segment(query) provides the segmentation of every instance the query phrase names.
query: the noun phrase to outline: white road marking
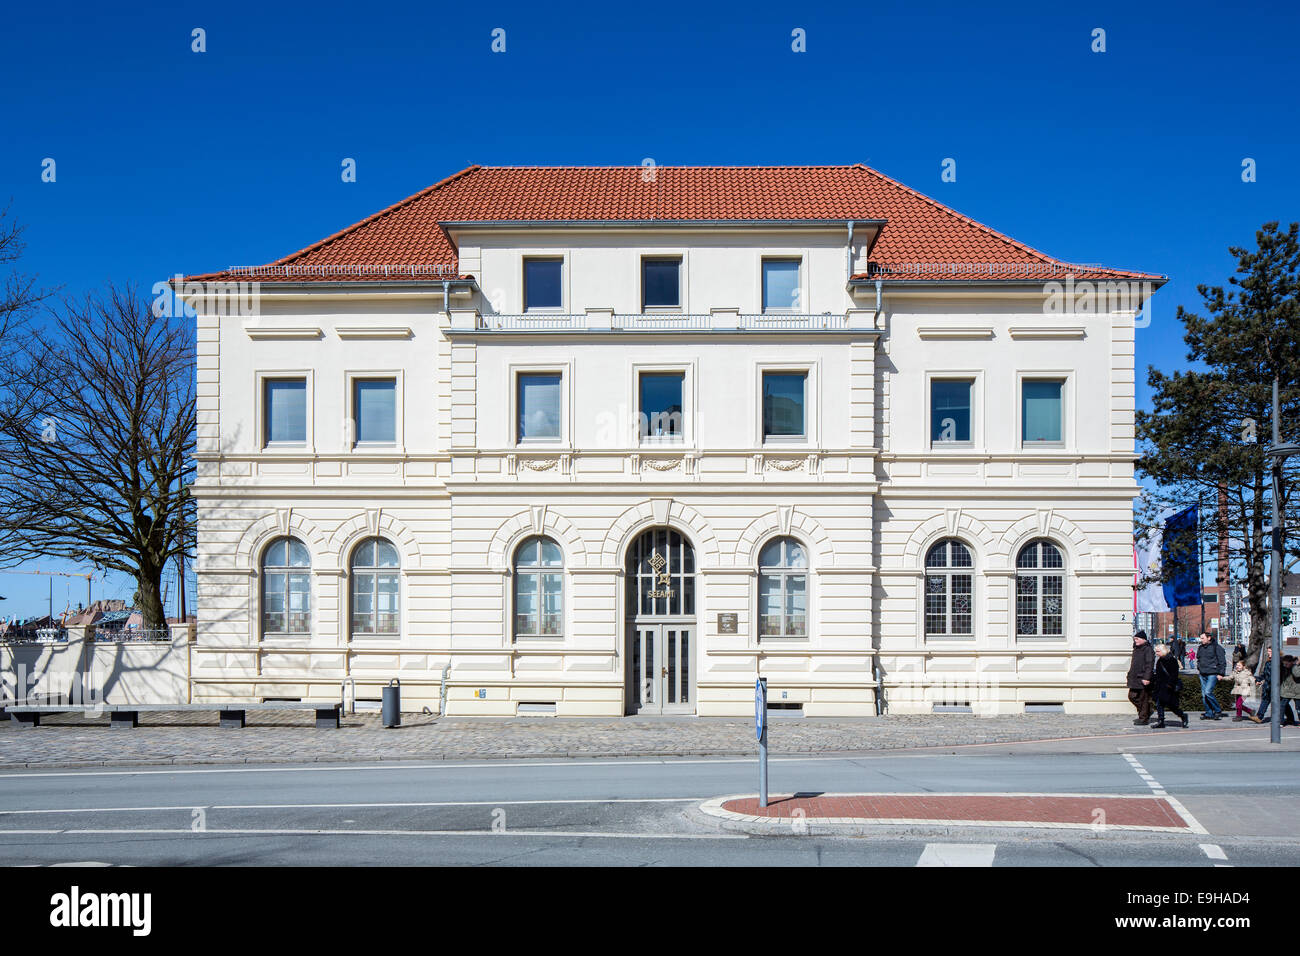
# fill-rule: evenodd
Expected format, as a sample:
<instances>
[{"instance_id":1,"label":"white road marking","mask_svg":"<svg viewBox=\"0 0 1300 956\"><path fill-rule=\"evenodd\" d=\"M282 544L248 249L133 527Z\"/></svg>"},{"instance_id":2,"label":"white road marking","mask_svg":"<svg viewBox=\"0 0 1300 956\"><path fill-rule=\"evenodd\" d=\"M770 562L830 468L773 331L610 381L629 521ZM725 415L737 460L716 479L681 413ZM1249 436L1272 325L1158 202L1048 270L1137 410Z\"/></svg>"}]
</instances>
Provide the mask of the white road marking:
<instances>
[{"instance_id":1,"label":"white road marking","mask_svg":"<svg viewBox=\"0 0 1300 956\"><path fill-rule=\"evenodd\" d=\"M1220 846L1213 844L1200 844L1200 847L1207 857L1212 860L1227 860L1226 854Z\"/></svg>"},{"instance_id":2,"label":"white road marking","mask_svg":"<svg viewBox=\"0 0 1300 956\"><path fill-rule=\"evenodd\" d=\"M1191 831L1200 834L1208 834L1208 832L1178 800L1167 792L1149 773L1131 753L1121 753L1123 757L1130 765L1144 780L1152 791L1152 795L1162 798L1175 810L1188 826Z\"/></svg>"},{"instance_id":3,"label":"white road marking","mask_svg":"<svg viewBox=\"0 0 1300 956\"><path fill-rule=\"evenodd\" d=\"M355 836L502 837L583 838L695 840L738 840L749 839L749 834L665 833L641 833L586 831L470 830L344 829L309 828L299 829L213 828L197 831L186 828L122 828L26 829L0 830L0 836L11 834L26 835L73 836L82 835L166 835L207 836Z\"/></svg>"},{"instance_id":4,"label":"white road marking","mask_svg":"<svg viewBox=\"0 0 1300 956\"><path fill-rule=\"evenodd\" d=\"M303 803L224 805L193 804L182 806L94 807L90 808L45 808L0 810L0 816L44 814L108 813L115 812L189 812L195 809L214 810L305 809L404 808L419 808L572 804L673 803L696 803L708 798L702 797L686 798L655 798L559 799L466 801L412 802Z\"/></svg>"},{"instance_id":5,"label":"white road marking","mask_svg":"<svg viewBox=\"0 0 1300 956\"><path fill-rule=\"evenodd\" d=\"M107 770L99 771L47 771L0 773L0 780L27 778L174 775L253 773L385 772L423 770L511 769L531 769L537 767L606 767L733 764L753 763L754 757L716 758L667 758L632 760L610 757L599 759L578 760L574 759L546 760L531 758L502 759L478 763L459 763L448 761L431 764L386 764L357 766L345 764L324 764L304 766L238 766L211 768ZM882 754L856 756L770 757L770 763L797 763L835 761L849 762L870 759L942 759L942 755L926 754Z\"/></svg>"},{"instance_id":6,"label":"white road marking","mask_svg":"<svg viewBox=\"0 0 1300 956\"><path fill-rule=\"evenodd\" d=\"M927 843L915 866L920 867L992 867L997 844Z\"/></svg>"}]
</instances>

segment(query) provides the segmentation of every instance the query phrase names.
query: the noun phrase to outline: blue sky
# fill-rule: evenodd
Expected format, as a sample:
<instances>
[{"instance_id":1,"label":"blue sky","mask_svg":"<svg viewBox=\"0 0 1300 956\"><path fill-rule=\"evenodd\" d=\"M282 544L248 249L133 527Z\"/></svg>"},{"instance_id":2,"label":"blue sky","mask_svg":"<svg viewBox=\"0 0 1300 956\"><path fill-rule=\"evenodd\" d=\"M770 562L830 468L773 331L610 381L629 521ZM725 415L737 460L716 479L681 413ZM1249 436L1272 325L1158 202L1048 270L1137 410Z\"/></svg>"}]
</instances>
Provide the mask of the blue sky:
<instances>
[{"instance_id":1,"label":"blue sky","mask_svg":"<svg viewBox=\"0 0 1300 956\"><path fill-rule=\"evenodd\" d=\"M73 293L113 280L152 284L172 274L265 262L319 239L469 164L751 164L863 162L1053 256L1171 275L1138 342L1139 404L1146 403L1145 366L1183 361L1176 305L1200 306L1195 285L1227 280L1230 244L1250 245L1261 222L1300 219L1295 162L1299 132L1292 63L1300 16L1292 4L862 4L760 3L714 7L701 3L609 4L221 3L9 5L0 37L2 135L0 195L28 228L25 268ZM36 614L47 604L44 579L0 576L1 614ZM131 585L112 580L95 593L130 598ZM84 592L57 579L55 604ZM339 177L344 157L357 160L357 182ZM193 28L206 30L206 53L191 52ZM506 53L490 51L494 28L506 30ZM791 51L793 29L805 30L807 53ZM956 182L940 181L945 158L956 159ZM40 181L45 158L56 160L56 182ZM1257 182L1242 182L1243 159L1257 163ZM1096 28L1105 30L1106 52L1091 51Z\"/></svg>"}]
</instances>

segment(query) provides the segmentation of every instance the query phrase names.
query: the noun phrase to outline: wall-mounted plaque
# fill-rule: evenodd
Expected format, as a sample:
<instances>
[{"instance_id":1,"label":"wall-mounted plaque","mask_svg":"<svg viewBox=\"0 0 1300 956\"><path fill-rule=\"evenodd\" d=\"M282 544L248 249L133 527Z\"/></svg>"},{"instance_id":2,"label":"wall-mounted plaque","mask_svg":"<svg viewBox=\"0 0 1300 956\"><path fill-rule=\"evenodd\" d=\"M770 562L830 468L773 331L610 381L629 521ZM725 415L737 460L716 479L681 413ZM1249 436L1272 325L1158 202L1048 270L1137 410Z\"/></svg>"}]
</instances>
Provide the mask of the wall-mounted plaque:
<instances>
[{"instance_id":1,"label":"wall-mounted plaque","mask_svg":"<svg viewBox=\"0 0 1300 956\"><path fill-rule=\"evenodd\" d=\"M737 633L738 627L738 615L735 613L719 613L717 616L717 625L718 633L725 634L733 634Z\"/></svg>"}]
</instances>

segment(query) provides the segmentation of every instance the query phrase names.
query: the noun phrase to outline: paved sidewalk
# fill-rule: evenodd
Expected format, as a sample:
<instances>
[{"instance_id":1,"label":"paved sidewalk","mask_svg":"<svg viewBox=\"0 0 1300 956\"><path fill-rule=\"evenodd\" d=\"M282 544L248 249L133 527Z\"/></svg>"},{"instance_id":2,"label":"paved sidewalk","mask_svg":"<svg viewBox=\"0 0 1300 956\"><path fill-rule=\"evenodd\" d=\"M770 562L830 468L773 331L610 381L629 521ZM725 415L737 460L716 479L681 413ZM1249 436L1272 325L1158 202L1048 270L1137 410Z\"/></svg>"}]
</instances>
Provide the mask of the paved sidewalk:
<instances>
[{"instance_id":1,"label":"paved sidewalk","mask_svg":"<svg viewBox=\"0 0 1300 956\"><path fill-rule=\"evenodd\" d=\"M216 713L141 713L138 729L109 730L107 716L91 720L75 715L47 715L38 729L20 729L7 717L0 720L0 768L210 763L266 763L617 756L753 756L756 751L752 720L711 718L438 718L427 715L404 715L401 728L382 729L377 712L345 716L339 730L315 730L310 713L249 713L245 730L220 730ZM769 741L772 754L822 754L1107 736L1148 732L1134 727L1129 716L1075 716L1044 714L984 718L959 713L851 719L772 718ZM1249 736L1259 736L1257 725L1217 723L1215 729L1234 728ZM1190 735L1188 731L1149 732L1152 740L1176 733Z\"/></svg>"}]
</instances>

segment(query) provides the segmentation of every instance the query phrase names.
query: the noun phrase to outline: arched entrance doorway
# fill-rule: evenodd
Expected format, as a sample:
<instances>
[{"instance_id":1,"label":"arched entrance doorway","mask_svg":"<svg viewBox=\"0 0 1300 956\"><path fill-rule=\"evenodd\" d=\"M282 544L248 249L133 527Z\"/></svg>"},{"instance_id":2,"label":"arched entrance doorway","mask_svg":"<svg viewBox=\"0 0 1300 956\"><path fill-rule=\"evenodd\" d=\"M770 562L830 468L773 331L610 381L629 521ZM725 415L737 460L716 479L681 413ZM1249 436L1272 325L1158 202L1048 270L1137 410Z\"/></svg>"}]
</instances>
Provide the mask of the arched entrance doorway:
<instances>
[{"instance_id":1,"label":"arched entrance doorway","mask_svg":"<svg viewBox=\"0 0 1300 956\"><path fill-rule=\"evenodd\" d=\"M695 713L696 584L694 551L689 541L676 531L662 526L644 531L629 547L626 564L626 711L632 714Z\"/></svg>"}]
</instances>

